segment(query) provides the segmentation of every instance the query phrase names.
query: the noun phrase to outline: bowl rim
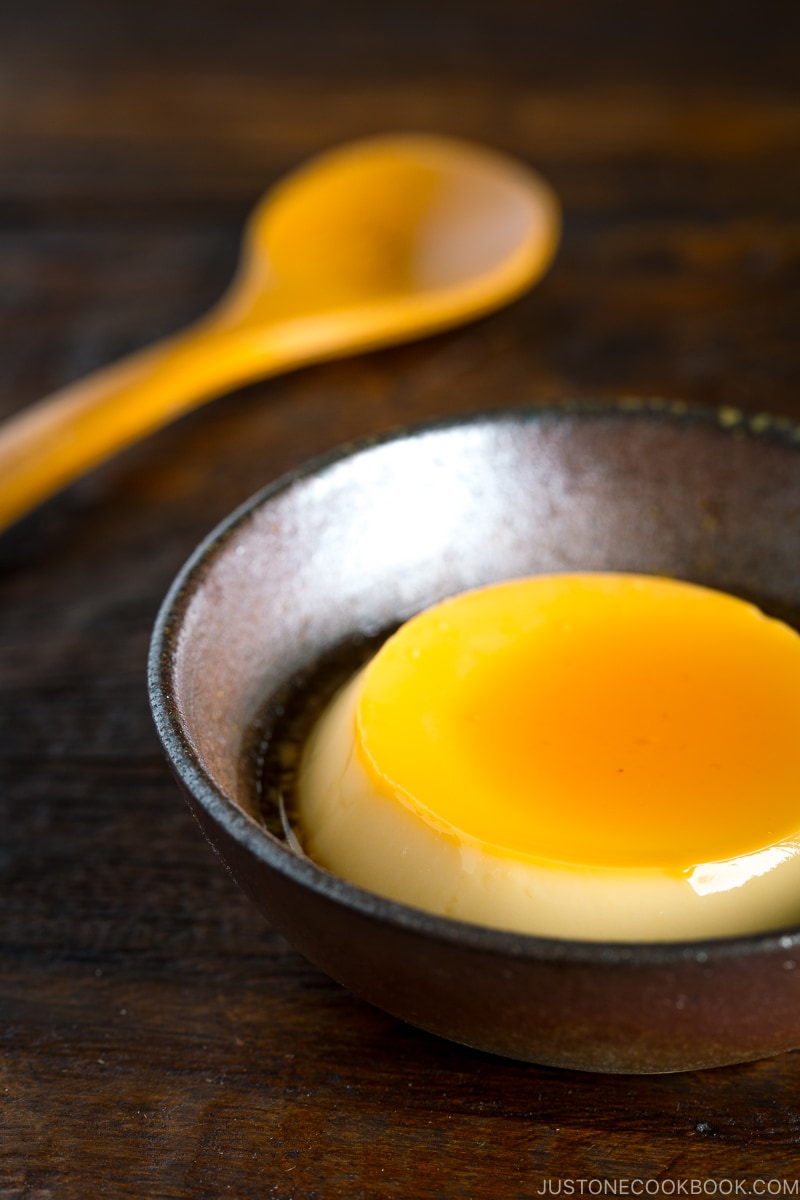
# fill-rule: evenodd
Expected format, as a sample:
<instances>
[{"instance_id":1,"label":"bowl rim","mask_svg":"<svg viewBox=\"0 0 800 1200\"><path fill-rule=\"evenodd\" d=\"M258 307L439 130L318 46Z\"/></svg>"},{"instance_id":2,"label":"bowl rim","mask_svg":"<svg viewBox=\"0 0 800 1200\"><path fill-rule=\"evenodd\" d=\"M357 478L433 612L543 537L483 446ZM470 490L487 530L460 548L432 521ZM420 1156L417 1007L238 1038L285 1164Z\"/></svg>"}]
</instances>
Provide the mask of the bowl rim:
<instances>
[{"instance_id":1,"label":"bowl rim","mask_svg":"<svg viewBox=\"0 0 800 1200\"><path fill-rule=\"evenodd\" d=\"M185 791L234 842L241 843L260 862L317 895L378 922L387 923L424 938L502 958L590 966L670 967L687 961L702 964L776 954L800 947L800 925L728 937L662 942L606 942L531 935L487 927L436 914L375 894L330 872L292 850L229 797L206 772L183 727L172 687L172 667L184 613L196 589L201 587L216 554L254 512L302 482L360 454L391 443L412 440L436 432L489 424L530 425L542 420L610 418L650 422L659 420L681 426L716 426L721 435L777 441L800 453L800 422L763 412L751 413L727 406L711 408L660 398L623 397L616 400L569 400L513 406L425 420L349 441L286 472L262 488L226 516L203 538L180 569L160 606L153 629L147 664L148 692L154 723L168 762Z\"/></svg>"}]
</instances>

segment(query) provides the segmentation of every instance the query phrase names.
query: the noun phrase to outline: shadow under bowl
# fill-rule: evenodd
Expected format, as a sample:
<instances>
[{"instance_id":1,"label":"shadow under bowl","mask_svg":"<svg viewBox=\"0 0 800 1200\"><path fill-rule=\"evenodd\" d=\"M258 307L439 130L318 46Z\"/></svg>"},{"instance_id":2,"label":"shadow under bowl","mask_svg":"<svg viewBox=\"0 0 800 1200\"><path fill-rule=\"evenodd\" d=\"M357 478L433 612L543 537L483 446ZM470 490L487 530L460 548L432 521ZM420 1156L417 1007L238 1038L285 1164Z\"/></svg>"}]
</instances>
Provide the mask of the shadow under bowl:
<instances>
[{"instance_id":1,"label":"shadow under bowl","mask_svg":"<svg viewBox=\"0 0 800 1200\"><path fill-rule=\"evenodd\" d=\"M643 944L586 943L506 933L438 917L363 891L319 868L265 826L259 799L260 754L269 703L338 647L386 630L446 595L497 580L545 572L628 571L679 577L741 595L797 626L800 615L800 430L786 420L687 410L685 406L631 401L616 405L521 409L426 426L349 447L275 482L231 516L199 547L172 587L156 623L150 658L150 699L160 737L196 819L234 877L281 933L332 977L382 1009L438 1035L510 1058L591 1071L644 1073L687 1070L755 1059L800 1046L800 928L693 943Z\"/></svg>"}]
</instances>

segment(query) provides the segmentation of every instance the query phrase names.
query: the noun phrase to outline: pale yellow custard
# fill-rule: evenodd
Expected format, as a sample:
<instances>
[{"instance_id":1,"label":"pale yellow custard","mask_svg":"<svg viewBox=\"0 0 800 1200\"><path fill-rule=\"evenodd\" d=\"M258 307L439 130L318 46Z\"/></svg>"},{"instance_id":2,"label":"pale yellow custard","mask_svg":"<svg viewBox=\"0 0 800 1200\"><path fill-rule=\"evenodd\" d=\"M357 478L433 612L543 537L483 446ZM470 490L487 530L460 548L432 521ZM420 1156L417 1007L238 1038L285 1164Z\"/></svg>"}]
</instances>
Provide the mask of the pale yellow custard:
<instances>
[{"instance_id":1,"label":"pale yellow custard","mask_svg":"<svg viewBox=\"0 0 800 1200\"><path fill-rule=\"evenodd\" d=\"M304 849L315 861L356 884L414 906L475 923L536 934L596 940L682 940L780 927L800 918L800 635L737 598L693 585L646 576L589 574L539 577L496 585L448 599L407 622L335 699L316 726L302 758L298 784L298 815Z\"/></svg>"}]
</instances>

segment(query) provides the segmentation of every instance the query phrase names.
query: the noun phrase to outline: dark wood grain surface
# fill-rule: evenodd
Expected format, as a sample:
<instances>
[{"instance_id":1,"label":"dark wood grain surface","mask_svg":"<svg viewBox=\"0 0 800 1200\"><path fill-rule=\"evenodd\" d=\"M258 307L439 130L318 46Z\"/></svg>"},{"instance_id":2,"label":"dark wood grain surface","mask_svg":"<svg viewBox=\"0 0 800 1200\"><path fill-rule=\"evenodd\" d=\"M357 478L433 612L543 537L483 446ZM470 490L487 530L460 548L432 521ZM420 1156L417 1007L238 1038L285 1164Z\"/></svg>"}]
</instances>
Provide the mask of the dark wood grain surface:
<instances>
[{"instance_id":1,"label":"dark wood grain surface","mask_svg":"<svg viewBox=\"0 0 800 1200\"><path fill-rule=\"evenodd\" d=\"M751 1189L757 1181L800 1179L800 1054L701 1074L645 1078L588 1076L505 1062L434 1039L373 1010L322 976L267 927L227 877L191 822L163 761L148 712L143 675L149 632L162 595L189 551L217 520L268 480L351 437L436 415L567 397L644 393L800 416L800 186L799 9L795 3L460 3L178 3L32 0L0 7L0 409L4 414L199 315L231 277L243 218L262 189L309 154L338 141L382 129L428 128L494 143L539 166L558 189L565 207L564 245L549 278L524 300L474 326L410 346L300 372L234 393L116 458L0 537L0 1037L0 1198L73 1197L527 1197L583 1181L660 1181L661 1195Z\"/></svg>"}]
</instances>

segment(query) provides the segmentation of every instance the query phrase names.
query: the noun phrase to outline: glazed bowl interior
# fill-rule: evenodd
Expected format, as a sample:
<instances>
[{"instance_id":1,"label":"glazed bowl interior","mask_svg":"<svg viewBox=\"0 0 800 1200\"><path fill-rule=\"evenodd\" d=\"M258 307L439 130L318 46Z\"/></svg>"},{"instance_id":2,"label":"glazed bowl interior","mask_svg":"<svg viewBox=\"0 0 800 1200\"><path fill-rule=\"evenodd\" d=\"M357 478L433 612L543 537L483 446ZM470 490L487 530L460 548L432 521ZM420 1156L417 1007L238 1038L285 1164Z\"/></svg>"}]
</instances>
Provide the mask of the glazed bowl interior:
<instances>
[{"instance_id":1,"label":"glazed bowl interior","mask_svg":"<svg viewBox=\"0 0 800 1200\"><path fill-rule=\"evenodd\" d=\"M793 955L800 946L800 931L784 930L699 944L614 945L529 937L466 925L376 897L332 876L292 850L268 818L260 783L270 752L270 716L281 696L339 647L372 638L446 595L494 581L538 573L599 570L662 574L733 592L796 625L800 624L800 453L796 429L787 423L633 402L616 406L519 410L433 425L347 448L276 483L239 510L203 543L176 581L159 615L151 652L150 685L155 720L166 751L200 825L234 875L274 924L311 959L364 998L424 1028L470 1045L519 1059L591 1070L640 1071L682 1070L750 1059L800 1046L800 1009Z\"/></svg>"}]
</instances>

